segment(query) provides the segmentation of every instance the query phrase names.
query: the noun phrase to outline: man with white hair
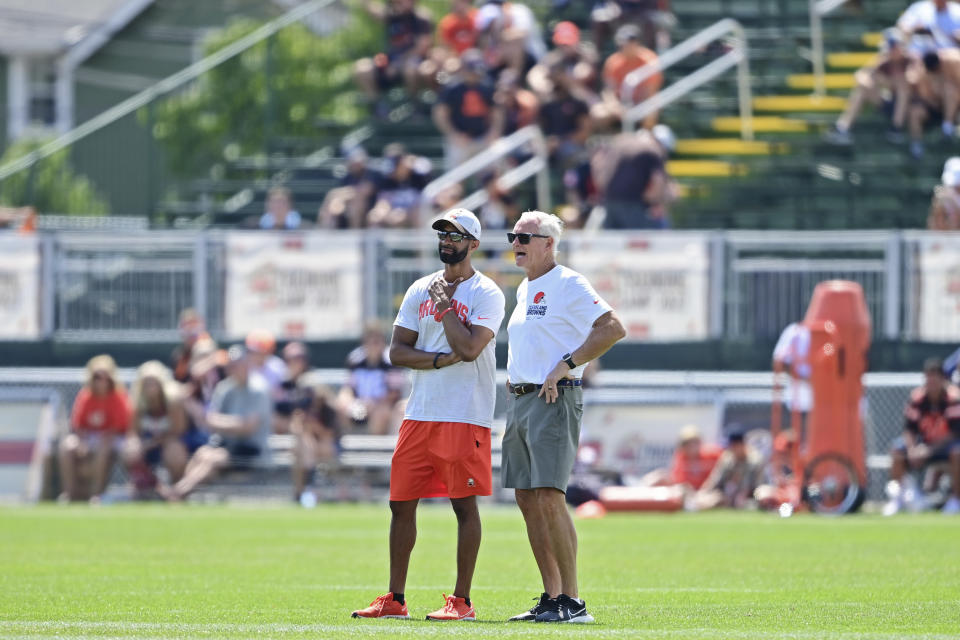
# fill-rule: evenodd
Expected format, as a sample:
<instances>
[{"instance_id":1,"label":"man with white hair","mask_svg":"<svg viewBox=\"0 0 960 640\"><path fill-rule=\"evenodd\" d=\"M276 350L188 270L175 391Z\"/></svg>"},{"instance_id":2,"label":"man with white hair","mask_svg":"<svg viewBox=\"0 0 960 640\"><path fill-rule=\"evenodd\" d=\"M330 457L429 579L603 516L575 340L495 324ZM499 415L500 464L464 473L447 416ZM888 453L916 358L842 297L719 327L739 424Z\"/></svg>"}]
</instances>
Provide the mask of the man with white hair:
<instances>
[{"instance_id":1,"label":"man with white hair","mask_svg":"<svg viewBox=\"0 0 960 640\"><path fill-rule=\"evenodd\" d=\"M517 304L509 322L507 421L502 447L502 486L515 489L516 500L524 518L531 547L541 574L544 591L533 608L509 619L519 621L592 623L593 619L578 592L576 561L577 535L565 502L565 494L577 452L583 407L581 377L586 364L606 352L627 333L614 311L596 292L584 276L556 262L556 250L563 227L559 218L539 211L527 211L520 218L507 238L512 243L516 264L527 273L517 292Z\"/></svg>"}]
</instances>

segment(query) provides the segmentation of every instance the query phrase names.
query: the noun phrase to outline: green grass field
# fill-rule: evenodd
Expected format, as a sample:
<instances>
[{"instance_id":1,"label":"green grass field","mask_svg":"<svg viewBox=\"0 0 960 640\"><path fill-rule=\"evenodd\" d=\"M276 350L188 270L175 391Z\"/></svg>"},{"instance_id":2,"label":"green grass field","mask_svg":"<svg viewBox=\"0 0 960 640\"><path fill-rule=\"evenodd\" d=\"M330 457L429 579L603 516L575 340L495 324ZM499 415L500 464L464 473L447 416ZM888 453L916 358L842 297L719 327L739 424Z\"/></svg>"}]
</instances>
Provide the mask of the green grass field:
<instances>
[{"instance_id":1,"label":"green grass field","mask_svg":"<svg viewBox=\"0 0 960 640\"><path fill-rule=\"evenodd\" d=\"M882 519L868 515L831 519L801 514L785 521L769 514L726 513L659 515L613 515L601 520L579 521L582 594L598 623L589 626L502 622L530 605L541 589L519 515L510 507L484 507L484 537L472 595L479 615L476 623L428 623L421 617L442 604L441 594L453 588L455 523L448 506L421 506L418 544L413 555L407 592L412 621L352 620L348 614L386 590L388 509L384 506L323 505L315 509L137 505L102 507L0 508L0 637L347 637L420 638L448 636L506 638L551 636L649 638L945 638L960 635L960 521L935 514Z\"/></svg>"}]
</instances>

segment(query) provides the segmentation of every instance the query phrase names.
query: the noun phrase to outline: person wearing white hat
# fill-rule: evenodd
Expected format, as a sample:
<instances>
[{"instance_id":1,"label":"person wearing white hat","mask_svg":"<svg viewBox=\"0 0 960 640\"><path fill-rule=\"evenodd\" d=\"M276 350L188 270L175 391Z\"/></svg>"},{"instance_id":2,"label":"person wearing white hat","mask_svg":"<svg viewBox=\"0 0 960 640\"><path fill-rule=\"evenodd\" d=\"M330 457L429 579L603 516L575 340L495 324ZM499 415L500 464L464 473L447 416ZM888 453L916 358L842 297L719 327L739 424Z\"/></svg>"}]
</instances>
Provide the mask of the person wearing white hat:
<instances>
[{"instance_id":1,"label":"person wearing white hat","mask_svg":"<svg viewBox=\"0 0 960 640\"><path fill-rule=\"evenodd\" d=\"M496 397L495 337L505 314L505 297L497 285L471 266L471 256L480 246L481 227L476 215L465 209L453 209L432 222L439 238L439 256L445 267L416 281L407 289L394 325L390 354L392 365L413 369L413 384L391 465L390 498L391 513L389 591L351 615L356 618L409 618L404 592L410 556L416 540L416 510L420 498L449 497L458 522L457 583L441 609L427 615L427 619L443 621L474 620L476 614L469 594L482 534L476 496L492 494L490 434Z\"/></svg>"},{"instance_id":2,"label":"person wearing white hat","mask_svg":"<svg viewBox=\"0 0 960 640\"><path fill-rule=\"evenodd\" d=\"M943 183L935 187L927 223L927 227L932 230L948 231L953 230L960 230L960 157L951 157L945 163L941 179Z\"/></svg>"}]
</instances>

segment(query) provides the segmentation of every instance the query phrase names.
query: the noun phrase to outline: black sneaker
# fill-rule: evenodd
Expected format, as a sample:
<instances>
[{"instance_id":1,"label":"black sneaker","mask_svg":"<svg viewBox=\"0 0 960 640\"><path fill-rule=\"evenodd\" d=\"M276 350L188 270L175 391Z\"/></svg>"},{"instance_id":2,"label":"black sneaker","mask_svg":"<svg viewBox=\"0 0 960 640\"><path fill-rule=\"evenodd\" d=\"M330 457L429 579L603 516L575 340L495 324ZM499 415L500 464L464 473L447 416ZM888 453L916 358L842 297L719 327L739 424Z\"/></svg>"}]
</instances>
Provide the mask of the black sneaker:
<instances>
[{"instance_id":1,"label":"black sneaker","mask_svg":"<svg viewBox=\"0 0 960 640\"><path fill-rule=\"evenodd\" d=\"M561 594L555 599L548 600L545 605L545 610L536 617L536 622L588 623L593 622L594 618L587 612L584 600L576 600L564 594Z\"/></svg>"},{"instance_id":2,"label":"black sneaker","mask_svg":"<svg viewBox=\"0 0 960 640\"><path fill-rule=\"evenodd\" d=\"M551 602L548 594L545 592L537 599L537 603L530 610L509 618L508 621L535 621L538 615L544 611L547 603Z\"/></svg>"}]
</instances>

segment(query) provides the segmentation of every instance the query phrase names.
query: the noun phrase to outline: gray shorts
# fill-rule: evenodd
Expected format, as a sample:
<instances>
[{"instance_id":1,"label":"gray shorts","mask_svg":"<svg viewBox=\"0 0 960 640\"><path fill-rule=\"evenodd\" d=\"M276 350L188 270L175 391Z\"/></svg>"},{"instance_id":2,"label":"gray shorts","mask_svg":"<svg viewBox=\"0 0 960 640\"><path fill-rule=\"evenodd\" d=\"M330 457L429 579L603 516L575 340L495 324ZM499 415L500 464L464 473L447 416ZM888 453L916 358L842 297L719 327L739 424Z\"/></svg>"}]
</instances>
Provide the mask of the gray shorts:
<instances>
[{"instance_id":1,"label":"gray shorts","mask_svg":"<svg viewBox=\"0 0 960 640\"><path fill-rule=\"evenodd\" d=\"M518 396L508 392L506 426L502 444L502 482L504 487L523 489L550 487L566 492L577 453L583 408L583 392L581 387L559 387L560 392L557 402L549 404L535 392Z\"/></svg>"}]
</instances>

